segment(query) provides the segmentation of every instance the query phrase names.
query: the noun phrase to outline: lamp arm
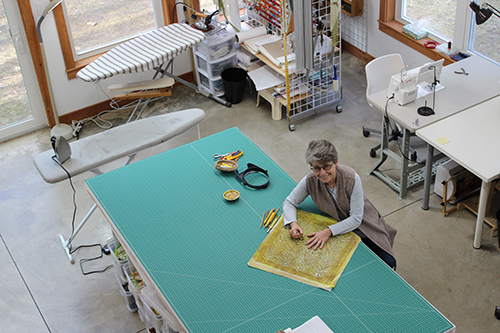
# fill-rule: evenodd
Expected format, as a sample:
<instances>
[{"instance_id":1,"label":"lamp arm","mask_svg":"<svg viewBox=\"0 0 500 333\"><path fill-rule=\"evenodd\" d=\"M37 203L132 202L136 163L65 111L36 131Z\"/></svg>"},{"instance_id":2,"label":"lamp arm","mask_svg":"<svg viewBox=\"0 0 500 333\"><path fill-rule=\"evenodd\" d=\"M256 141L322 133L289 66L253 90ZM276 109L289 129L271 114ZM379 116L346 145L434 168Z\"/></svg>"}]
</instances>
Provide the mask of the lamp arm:
<instances>
[{"instance_id":1,"label":"lamp arm","mask_svg":"<svg viewBox=\"0 0 500 333\"><path fill-rule=\"evenodd\" d=\"M38 20L36 26L37 31L39 40L39 43L43 43L43 40L41 32L41 25L45 17L45 15L42 15Z\"/></svg>"},{"instance_id":2,"label":"lamp arm","mask_svg":"<svg viewBox=\"0 0 500 333\"><path fill-rule=\"evenodd\" d=\"M498 17L500 18L500 11L488 3L487 2L487 7L491 9L492 9L492 14L493 14Z\"/></svg>"}]
</instances>

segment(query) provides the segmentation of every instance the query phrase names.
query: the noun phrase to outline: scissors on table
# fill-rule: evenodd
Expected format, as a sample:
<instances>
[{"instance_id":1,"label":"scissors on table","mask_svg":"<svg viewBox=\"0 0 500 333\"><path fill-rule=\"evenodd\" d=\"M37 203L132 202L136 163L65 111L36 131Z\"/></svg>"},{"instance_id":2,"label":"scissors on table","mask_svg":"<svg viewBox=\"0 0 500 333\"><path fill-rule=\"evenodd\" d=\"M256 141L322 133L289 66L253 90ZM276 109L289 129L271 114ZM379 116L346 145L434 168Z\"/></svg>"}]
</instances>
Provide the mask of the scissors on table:
<instances>
[{"instance_id":1,"label":"scissors on table","mask_svg":"<svg viewBox=\"0 0 500 333\"><path fill-rule=\"evenodd\" d=\"M461 71L454 71L455 74L462 74L467 76L468 75L470 74L464 70L466 69L462 68L461 67Z\"/></svg>"},{"instance_id":2,"label":"scissors on table","mask_svg":"<svg viewBox=\"0 0 500 333\"><path fill-rule=\"evenodd\" d=\"M237 150L237 151L225 154L214 154L213 157L214 160L221 159L232 160L237 161L240 156L242 155L242 151L241 150Z\"/></svg>"}]
</instances>

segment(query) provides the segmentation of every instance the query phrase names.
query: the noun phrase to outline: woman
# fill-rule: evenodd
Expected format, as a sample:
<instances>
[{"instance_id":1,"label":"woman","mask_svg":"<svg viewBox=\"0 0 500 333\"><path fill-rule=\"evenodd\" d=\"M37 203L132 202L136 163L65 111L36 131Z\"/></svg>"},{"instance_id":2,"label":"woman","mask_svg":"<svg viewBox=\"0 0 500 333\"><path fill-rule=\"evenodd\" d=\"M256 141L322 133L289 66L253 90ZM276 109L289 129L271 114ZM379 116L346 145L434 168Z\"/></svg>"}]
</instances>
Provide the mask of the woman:
<instances>
[{"instance_id":1,"label":"woman","mask_svg":"<svg viewBox=\"0 0 500 333\"><path fill-rule=\"evenodd\" d=\"M284 225L290 227L290 235L294 238L302 238L303 231L296 221L296 209L309 195L321 211L329 215L339 222L330 226L324 230L306 235L311 238L305 243L309 248L321 249L330 237L353 231L359 236L365 244L393 269L397 266L392 248L395 236L397 232L394 228L387 224L380 214L370 201L364 196L360 176L350 167L338 164L338 154L333 144L326 140L313 140L309 144L306 154L306 161L311 167L311 172L303 178L286 199L283 205L284 219Z\"/></svg>"}]
</instances>

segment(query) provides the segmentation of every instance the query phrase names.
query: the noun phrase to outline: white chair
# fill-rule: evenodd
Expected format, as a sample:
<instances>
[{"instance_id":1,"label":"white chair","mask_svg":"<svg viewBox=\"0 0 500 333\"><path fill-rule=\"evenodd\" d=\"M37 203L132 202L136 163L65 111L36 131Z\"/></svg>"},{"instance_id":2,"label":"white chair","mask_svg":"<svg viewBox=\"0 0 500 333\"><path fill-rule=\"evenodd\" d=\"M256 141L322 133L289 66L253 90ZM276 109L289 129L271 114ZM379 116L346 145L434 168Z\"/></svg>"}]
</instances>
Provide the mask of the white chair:
<instances>
[{"instance_id":1,"label":"white chair","mask_svg":"<svg viewBox=\"0 0 500 333\"><path fill-rule=\"evenodd\" d=\"M384 110L378 109L371 104L370 101L369 96L375 93L379 92L388 88L392 75L400 73L405 68L403 60L400 54L389 54L377 58L368 63L365 68L367 83L366 96L369 105L373 108L384 114ZM403 135L400 127L392 121L387 131L387 143L402 137ZM369 137L371 133L382 134L381 130L363 126L363 134L365 137ZM382 143L371 148L370 152L370 156L374 158L376 157L376 151L380 149L382 145ZM414 161L416 160L416 151L410 148L411 154L410 158ZM383 141L386 138L382 138Z\"/></svg>"}]
</instances>

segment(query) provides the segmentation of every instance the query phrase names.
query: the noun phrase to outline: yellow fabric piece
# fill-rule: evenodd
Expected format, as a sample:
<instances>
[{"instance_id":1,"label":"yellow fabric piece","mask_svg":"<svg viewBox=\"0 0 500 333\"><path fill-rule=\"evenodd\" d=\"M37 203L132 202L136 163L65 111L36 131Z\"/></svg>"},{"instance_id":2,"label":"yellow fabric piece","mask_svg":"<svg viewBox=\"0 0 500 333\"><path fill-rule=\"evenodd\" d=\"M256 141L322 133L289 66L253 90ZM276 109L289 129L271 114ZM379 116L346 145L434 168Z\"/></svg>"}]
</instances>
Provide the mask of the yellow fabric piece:
<instances>
[{"instance_id":1,"label":"yellow fabric piece","mask_svg":"<svg viewBox=\"0 0 500 333\"><path fill-rule=\"evenodd\" d=\"M322 249L313 250L308 248L305 244L308 239L307 235L313 232L320 231L337 222L332 218L303 211L297 209L297 221L304 231L303 239L295 239L290 236L289 229L283 226L283 216L275 227L261 244L256 252L248 263L249 266L282 276L330 291L336 284L360 241L359 237L352 232L332 237L327 241Z\"/></svg>"}]
</instances>

